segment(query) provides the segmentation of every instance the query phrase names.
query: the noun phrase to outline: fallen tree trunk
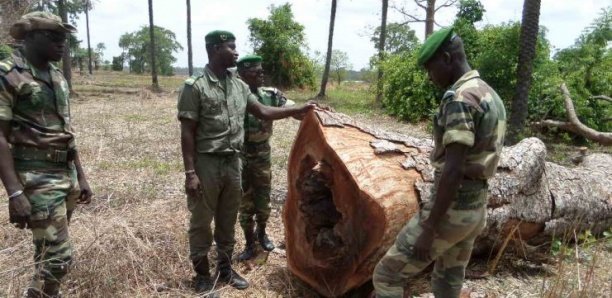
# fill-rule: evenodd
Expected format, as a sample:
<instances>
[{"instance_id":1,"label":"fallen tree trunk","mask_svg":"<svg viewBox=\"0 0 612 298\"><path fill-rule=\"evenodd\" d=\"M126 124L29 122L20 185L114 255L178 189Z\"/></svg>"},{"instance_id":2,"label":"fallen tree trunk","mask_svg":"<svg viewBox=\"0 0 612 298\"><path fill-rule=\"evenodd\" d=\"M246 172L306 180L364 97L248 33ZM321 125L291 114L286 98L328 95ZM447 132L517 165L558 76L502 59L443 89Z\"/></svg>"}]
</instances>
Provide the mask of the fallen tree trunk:
<instances>
[{"instance_id":1,"label":"fallen tree trunk","mask_svg":"<svg viewBox=\"0 0 612 298\"><path fill-rule=\"evenodd\" d=\"M288 195L283 214L289 270L324 296L339 296L369 280L375 265L390 246L401 228L419 209L422 202L428 200L435 173L428 160L433 144L431 140L414 138L360 125L345 115L324 111L318 111L305 116L289 158ZM546 152L544 144L537 138L528 138L512 147L504 148L496 176L490 180L489 217L486 229L477 241L476 252L488 251L501 243L516 226L514 237L528 243L550 240L552 236L573 230L591 229L594 234L612 227L612 178L609 172L612 160L609 155L587 156L581 167L567 168L545 161Z\"/></svg>"}]
</instances>

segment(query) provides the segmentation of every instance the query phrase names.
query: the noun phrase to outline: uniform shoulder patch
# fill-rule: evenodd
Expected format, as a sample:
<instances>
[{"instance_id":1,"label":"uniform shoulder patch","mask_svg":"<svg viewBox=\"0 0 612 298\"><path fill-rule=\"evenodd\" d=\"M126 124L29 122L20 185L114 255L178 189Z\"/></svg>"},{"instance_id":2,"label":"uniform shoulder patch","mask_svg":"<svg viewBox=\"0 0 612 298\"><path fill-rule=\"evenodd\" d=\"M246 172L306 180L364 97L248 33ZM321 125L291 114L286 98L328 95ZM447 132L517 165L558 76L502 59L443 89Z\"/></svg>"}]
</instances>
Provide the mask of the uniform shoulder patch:
<instances>
[{"instance_id":1,"label":"uniform shoulder patch","mask_svg":"<svg viewBox=\"0 0 612 298\"><path fill-rule=\"evenodd\" d=\"M185 84L190 86L194 85L196 81L200 78L202 77L198 75L195 75L185 80Z\"/></svg>"}]
</instances>

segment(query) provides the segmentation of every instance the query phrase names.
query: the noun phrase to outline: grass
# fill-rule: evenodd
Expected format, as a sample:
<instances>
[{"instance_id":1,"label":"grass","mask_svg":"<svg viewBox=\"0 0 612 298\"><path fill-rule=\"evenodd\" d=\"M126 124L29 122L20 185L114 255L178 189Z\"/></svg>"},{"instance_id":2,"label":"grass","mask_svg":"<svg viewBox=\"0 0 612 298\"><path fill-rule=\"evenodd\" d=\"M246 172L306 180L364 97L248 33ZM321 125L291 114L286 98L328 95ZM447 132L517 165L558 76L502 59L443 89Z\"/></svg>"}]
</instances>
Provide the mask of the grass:
<instances>
[{"instance_id":1,"label":"grass","mask_svg":"<svg viewBox=\"0 0 612 298\"><path fill-rule=\"evenodd\" d=\"M183 177L179 138L179 124L176 118L176 90L184 78L176 77L159 77L164 93L154 94L145 89L151 84L147 77L113 73L98 73L92 78L75 76L76 90L89 90L74 101L72 110L82 162L95 195L93 203L77 209L69 230L75 249L75 263L63 286L66 297L194 297L190 282L193 273L188 258L187 228L189 216L183 191ZM612 278L608 271L611 265L612 246L600 240L586 248L583 241L578 244L579 258L569 255L557 256L549 263L541 264L512 257L502 258L497 275L484 280L467 280L466 285L492 297L590 297L609 296ZM221 288L222 297L319 297L287 270L285 255L272 252L264 266L236 265L236 269L250 281L253 286L242 292L226 286ZM14 229L8 222L8 212L2 211L0 218L0 297L17 297L28 284L32 268L31 232ZM412 125L400 122L371 107L373 97L364 85L330 86L325 102L363 122L389 130L426 138L425 124ZM286 189L287 159L300 122L292 119L276 121L272 140L273 202L282 202ZM274 205L269 225L270 236L276 244L283 241L284 235L280 205ZM423 274L411 281L411 287L416 294L429 292L428 275ZM292 90L287 92L287 96L301 102L311 98L316 92ZM235 255L244 248L244 238L237 224ZM487 260L476 260L470 267L486 266ZM569 237L564 245L573 252L576 248ZM107 92L119 88L137 91L133 93ZM0 204L0 210L8 210L4 199ZM577 290L579 278L583 291ZM591 257L590 261L582 258L583 254ZM575 271L580 264L580 275Z\"/></svg>"}]
</instances>

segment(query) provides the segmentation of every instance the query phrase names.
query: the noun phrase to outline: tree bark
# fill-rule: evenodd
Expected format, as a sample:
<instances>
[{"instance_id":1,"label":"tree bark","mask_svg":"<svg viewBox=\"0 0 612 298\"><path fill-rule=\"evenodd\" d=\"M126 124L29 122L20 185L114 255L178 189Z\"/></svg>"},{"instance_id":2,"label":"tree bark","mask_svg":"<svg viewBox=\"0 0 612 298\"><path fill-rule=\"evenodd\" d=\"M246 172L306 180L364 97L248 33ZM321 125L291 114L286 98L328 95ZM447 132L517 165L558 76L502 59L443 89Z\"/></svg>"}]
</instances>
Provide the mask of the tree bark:
<instances>
[{"instance_id":1,"label":"tree bark","mask_svg":"<svg viewBox=\"0 0 612 298\"><path fill-rule=\"evenodd\" d=\"M188 62L188 68L189 76L193 76L193 58L192 45L191 24L191 9L190 0L186 0L187 14L187 40Z\"/></svg>"},{"instance_id":2,"label":"tree bark","mask_svg":"<svg viewBox=\"0 0 612 298\"><path fill-rule=\"evenodd\" d=\"M321 82L320 90L317 96L319 98L324 98L326 95L326 88L329 77L330 66L333 46L333 37L334 31L336 10L337 0L332 0L332 4L331 9L329 30L328 39L328 43L325 66Z\"/></svg>"},{"instance_id":3,"label":"tree bark","mask_svg":"<svg viewBox=\"0 0 612 298\"><path fill-rule=\"evenodd\" d=\"M539 20L541 0L524 0L519 45L519 53L517 71L517 82L515 95L512 102L508 133L506 140L508 144L513 144L517 142L524 127L528 114L528 99L532 76L533 62L536 53L537 39L539 31Z\"/></svg>"},{"instance_id":4,"label":"tree bark","mask_svg":"<svg viewBox=\"0 0 612 298\"><path fill-rule=\"evenodd\" d=\"M153 0L148 0L149 7L149 19L150 43L151 68L152 82L152 91L159 91L159 87L157 71L156 63L155 48L154 22L153 19Z\"/></svg>"},{"instance_id":5,"label":"tree bark","mask_svg":"<svg viewBox=\"0 0 612 298\"><path fill-rule=\"evenodd\" d=\"M425 11L426 11L425 26L425 38L426 38L433 33L435 18L436 7L435 6L436 0L427 0L427 5Z\"/></svg>"},{"instance_id":6,"label":"tree bark","mask_svg":"<svg viewBox=\"0 0 612 298\"><path fill-rule=\"evenodd\" d=\"M69 90L72 95L73 92L71 77L72 79L72 73L71 69L72 64L70 52L70 39L67 39L66 42L65 50L63 54L62 61L62 66L63 74L68 84ZM68 21L68 17L65 0L58 0L57 5L58 3L58 9L61 19L62 17L62 22L67 23Z\"/></svg>"},{"instance_id":7,"label":"tree bark","mask_svg":"<svg viewBox=\"0 0 612 298\"><path fill-rule=\"evenodd\" d=\"M434 178L434 171L429 162L429 154L433 147L432 141L393 133L361 125L345 115L325 111L307 114L304 118L289 158L288 195L283 214L287 252L288 267L298 277L324 296L339 296L369 280L376 264L393 242L399 231L429 198ZM542 242L575 229L579 231L589 228L594 234L608 229L612 224L612 175L608 170L612 165L611 155L588 156L582 166L577 168L567 168L545 161L546 147L539 139L529 138L512 147L504 148L497 173L489 182L488 220L486 229L477 241L475 253L488 252L498 246L519 225L512 237L529 244Z\"/></svg>"},{"instance_id":8,"label":"tree bark","mask_svg":"<svg viewBox=\"0 0 612 298\"><path fill-rule=\"evenodd\" d=\"M387 19L388 5L388 0L382 0L381 26L380 33L378 49L379 51L379 55L377 85L377 90L376 101L379 106L382 104L383 90L383 75L382 64L384 60L385 54L386 32Z\"/></svg>"}]
</instances>

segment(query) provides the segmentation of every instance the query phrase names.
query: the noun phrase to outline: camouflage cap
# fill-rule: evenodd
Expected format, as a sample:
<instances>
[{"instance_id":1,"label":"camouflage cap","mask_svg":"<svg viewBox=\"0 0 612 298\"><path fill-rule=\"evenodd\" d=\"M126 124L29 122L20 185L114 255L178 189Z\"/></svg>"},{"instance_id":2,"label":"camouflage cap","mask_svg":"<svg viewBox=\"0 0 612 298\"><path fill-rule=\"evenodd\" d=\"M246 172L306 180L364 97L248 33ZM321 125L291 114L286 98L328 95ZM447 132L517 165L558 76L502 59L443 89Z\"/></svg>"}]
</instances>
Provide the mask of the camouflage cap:
<instances>
[{"instance_id":1,"label":"camouflage cap","mask_svg":"<svg viewBox=\"0 0 612 298\"><path fill-rule=\"evenodd\" d=\"M205 37L205 42L207 45L212 44L217 44L229 41L235 41L235 37L231 32L222 30L216 30L209 32Z\"/></svg>"},{"instance_id":2,"label":"camouflage cap","mask_svg":"<svg viewBox=\"0 0 612 298\"><path fill-rule=\"evenodd\" d=\"M47 30L68 33L75 33L77 28L68 23L63 23L59 16L46 12L32 12L22 16L18 21L16 21L10 29L10 35L17 40L23 40L27 32L38 30Z\"/></svg>"},{"instance_id":3,"label":"camouflage cap","mask_svg":"<svg viewBox=\"0 0 612 298\"><path fill-rule=\"evenodd\" d=\"M257 55L248 55L239 59L236 64L237 64L238 70L254 67L261 65L263 58Z\"/></svg>"},{"instance_id":4,"label":"camouflage cap","mask_svg":"<svg viewBox=\"0 0 612 298\"><path fill-rule=\"evenodd\" d=\"M427 61L433 57L436 52L440 47L442 45L448 40L449 40L453 32L453 28L444 28L433 33L429 36L419 50L417 59L418 65L424 65Z\"/></svg>"}]
</instances>

